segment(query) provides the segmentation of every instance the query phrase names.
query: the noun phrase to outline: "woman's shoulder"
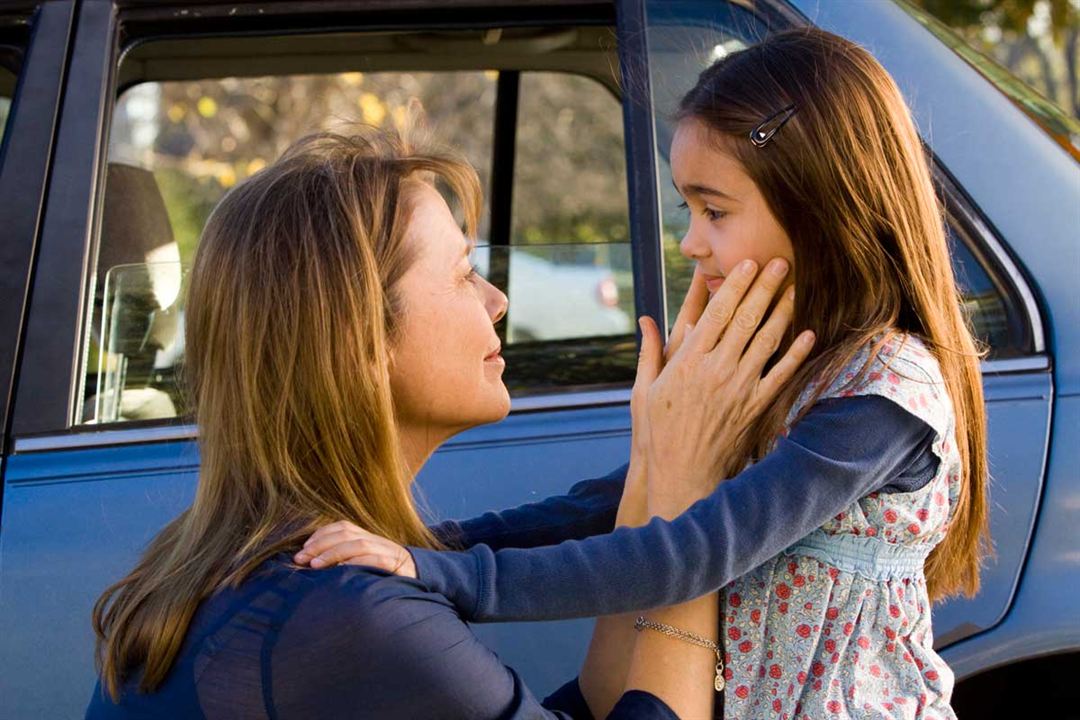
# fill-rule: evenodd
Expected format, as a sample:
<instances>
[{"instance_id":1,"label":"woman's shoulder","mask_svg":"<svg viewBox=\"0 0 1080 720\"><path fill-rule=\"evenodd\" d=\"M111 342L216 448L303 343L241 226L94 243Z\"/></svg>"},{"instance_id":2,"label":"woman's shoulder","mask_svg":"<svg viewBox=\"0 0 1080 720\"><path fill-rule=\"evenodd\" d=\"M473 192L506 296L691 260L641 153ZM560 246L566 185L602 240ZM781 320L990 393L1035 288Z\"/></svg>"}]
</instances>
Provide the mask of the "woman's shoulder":
<instances>
[{"instance_id":1,"label":"woman's shoulder","mask_svg":"<svg viewBox=\"0 0 1080 720\"><path fill-rule=\"evenodd\" d=\"M289 570L297 584L294 607L277 629L264 652L273 682L274 703L281 716L422 717L500 716L524 693L516 676L476 637L444 595L430 592L422 582L365 567L340 566L326 570Z\"/></svg>"},{"instance_id":2,"label":"woman's shoulder","mask_svg":"<svg viewBox=\"0 0 1080 720\"><path fill-rule=\"evenodd\" d=\"M430 592L424 584L416 579L394 575L373 567L344 565L323 569L300 568L284 563L274 571L282 576L279 586L293 596L293 614L300 613L307 615L307 608L314 607L313 616L333 616L335 624L347 623L355 631L363 631L365 635L381 632L394 625L394 621L424 613L452 610L452 606L444 596ZM305 622L310 622L313 618L305 618Z\"/></svg>"},{"instance_id":3,"label":"woman's shoulder","mask_svg":"<svg viewBox=\"0 0 1080 720\"><path fill-rule=\"evenodd\" d=\"M444 596L429 592L420 581L390 574L376 568L344 565L319 570L295 566L283 555L270 559L236 588L219 593L203 604L192 625L197 637L189 638L211 648L233 646L238 634L273 636L295 646L333 646L338 651L345 651L349 645L367 645L379 641L388 641L395 628L414 619L420 614L452 612L452 606Z\"/></svg>"}]
</instances>

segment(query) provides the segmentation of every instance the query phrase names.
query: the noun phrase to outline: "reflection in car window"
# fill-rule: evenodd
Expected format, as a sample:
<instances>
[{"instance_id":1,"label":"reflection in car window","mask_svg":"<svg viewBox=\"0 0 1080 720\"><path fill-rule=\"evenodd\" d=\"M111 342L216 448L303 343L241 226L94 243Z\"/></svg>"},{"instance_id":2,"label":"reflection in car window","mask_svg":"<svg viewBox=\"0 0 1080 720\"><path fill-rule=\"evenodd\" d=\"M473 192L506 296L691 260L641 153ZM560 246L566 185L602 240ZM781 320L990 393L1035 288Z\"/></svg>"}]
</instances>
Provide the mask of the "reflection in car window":
<instances>
[{"instance_id":1,"label":"reflection in car window","mask_svg":"<svg viewBox=\"0 0 1080 720\"><path fill-rule=\"evenodd\" d=\"M113 114L94 289L87 326L81 421L103 423L176 417L189 413L179 382L183 363L183 301L186 278L202 227L212 209L228 189L273 161L288 145L306 133L357 120L372 125L401 126L413 97L419 100L436 139L462 151L479 172L489 204L497 163L494 134L501 73L491 70L392 72L357 72L138 83L122 91ZM484 214L474 262L511 297L511 308L500 330L508 363L505 379L514 394L631 383L636 359L621 103L608 88L591 78L563 72L509 71L520 78L514 163L506 165L514 192L507 197L511 246L488 247L494 208ZM612 48L597 46L599 68L610 69Z\"/></svg>"},{"instance_id":2,"label":"reflection in car window","mask_svg":"<svg viewBox=\"0 0 1080 720\"><path fill-rule=\"evenodd\" d=\"M521 74L515 152L510 243L512 250L495 247L477 263L482 269L503 267L508 281L504 288L510 300L504 331L508 363L504 378L513 393L537 392L559 387L579 387L631 383L636 363L635 318L629 234L624 137L621 104L614 94L594 79L564 73L530 72Z\"/></svg>"}]
</instances>

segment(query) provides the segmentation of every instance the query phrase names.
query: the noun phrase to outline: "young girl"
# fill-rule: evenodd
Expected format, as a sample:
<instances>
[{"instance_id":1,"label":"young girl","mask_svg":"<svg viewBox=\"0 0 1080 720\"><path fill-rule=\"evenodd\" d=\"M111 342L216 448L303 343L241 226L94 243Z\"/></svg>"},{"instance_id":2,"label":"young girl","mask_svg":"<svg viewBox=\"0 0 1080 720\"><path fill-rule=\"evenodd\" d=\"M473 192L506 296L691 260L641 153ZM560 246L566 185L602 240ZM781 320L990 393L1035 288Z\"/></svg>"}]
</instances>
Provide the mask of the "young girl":
<instances>
[{"instance_id":1,"label":"young girl","mask_svg":"<svg viewBox=\"0 0 1080 720\"><path fill-rule=\"evenodd\" d=\"M812 353L766 412L743 433L735 455L752 463L727 482L666 476L658 480L667 462L702 450L678 419L693 408L674 408L664 396L675 364L686 378L686 347L659 374L639 371L637 397L647 397L647 412L635 414L635 445L644 448L632 461L619 515L624 525L645 522L656 494L703 498L678 518L548 547L521 549L475 546L464 552L405 551L360 530L317 532L298 559L319 567L349 559L411 575L452 600L466 620L499 621L603 615L678 603L720 588L724 668L723 715L728 718L951 717L952 673L932 648L931 603L952 594L977 592L980 560L988 544L984 412L976 347L962 312L925 152L896 84L868 52L844 39L815 29L778 34L709 68L682 101L671 151L673 179L692 216L682 252L698 262L697 282L712 291L740 276L737 260L783 258L791 264L796 297L795 319L782 347L807 328L818 337ZM610 706L611 692L632 670L630 658L610 651L632 634L635 615L602 619L581 683L595 714ZM643 355L659 370L657 329L645 322Z\"/></svg>"}]
</instances>

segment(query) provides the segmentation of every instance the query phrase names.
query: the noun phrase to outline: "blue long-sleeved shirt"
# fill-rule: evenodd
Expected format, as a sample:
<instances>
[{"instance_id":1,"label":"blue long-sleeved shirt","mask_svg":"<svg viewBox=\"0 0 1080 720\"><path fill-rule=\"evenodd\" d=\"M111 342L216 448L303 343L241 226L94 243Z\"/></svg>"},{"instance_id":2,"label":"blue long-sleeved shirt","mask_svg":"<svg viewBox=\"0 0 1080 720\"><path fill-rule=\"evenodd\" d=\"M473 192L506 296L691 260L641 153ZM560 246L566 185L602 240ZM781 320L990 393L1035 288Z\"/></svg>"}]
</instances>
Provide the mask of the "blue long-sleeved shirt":
<instances>
[{"instance_id":1,"label":"blue long-sleeved shirt","mask_svg":"<svg viewBox=\"0 0 1080 720\"><path fill-rule=\"evenodd\" d=\"M939 461L930 448L935 434L928 425L888 399L870 395L820 401L780 440L772 452L670 522L656 518L641 528L620 528L611 533L543 547L516 548L505 541L515 520L490 516L486 523L499 549L480 543L463 552L439 552L411 548L421 582L450 599L466 619L479 622L560 619L610 614L679 603L717 589L790 546L856 500L872 492L908 492L920 488L934 476ZM538 515L520 508L513 516L519 522Z\"/></svg>"},{"instance_id":2,"label":"blue long-sleeved shirt","mask_svg":"<svg viewBox=\"0 0 1080 720\"><path fill-rule=\"evenodd\" d=\"M440 536L474 548L461 554L416 552L421 580L398 578L370 568L348 566L316 571L292 568L285 556L274 558L237 589L219 592L201 605L187 632L183 648L165 683L154 694L137 693L138 673L126 682L120 703L114 704L96 689L87 718L343 717L354 718L592 718L574 680L540 703L518 677L472 634L462 615L493 619L509 616L575 616L655 605L669 597L690 597L718 587L725 574L754 560L724 559L727 552L766 553L824 512L827 517L846 504L845 499L875 490L913 490L932 476L935 463L928 450L929 428L888 401L869 397L819 403L793 430L785 445L754 467L757 490L722 491L737 483L747 484L746 472L691 509L690 522L654 522L643 529L590 538L612 530L626 467L602 478L577 484L567 495L466 521L444 523L435 529ZM647 692L626 693L608 718L674 719L667 705ZM796 524L768 513L793 504L780 499L794 495L802 498ZM669 591L649 577L658 571L669 580L682 571L693 575ZM719 574L690 568L696 562L722 564ZM633 597L620 605L605 587ZM515 589L522 573L539 572L540 583L529 577ZM879 431L870 439L862 428L871 421ZM754 502L765 503L761 508L732 504ZM567 575L585 584L567 586ZM482 581L494 592L475 589ZM715 553L703 546L717 542ZM689 552L691 562L677 558Z\"/></svg>"},{"instance_id":3,"label":"blue long-sleeved shirt","mask_svg":"<svg viewBox=\"0 0 1080 720\"><path fill-rule=\"evenodd\" d=\"M202 604L188 631L183 649L164 684L150 695L137 693L137 675L125 683L120 703L114 704L96 688L86 718L339 718L521 719L589 717L588 711L574 682L541 704L512 669L508 668L471 631L445 598L429 592L419 582L364 568L345 566L319 571L293 569L285 555L272 560L238 589L220 592ZM650 693L634 692L625 694L609 717L678 720L667 706Z\"/></svg>"}]
</instances>

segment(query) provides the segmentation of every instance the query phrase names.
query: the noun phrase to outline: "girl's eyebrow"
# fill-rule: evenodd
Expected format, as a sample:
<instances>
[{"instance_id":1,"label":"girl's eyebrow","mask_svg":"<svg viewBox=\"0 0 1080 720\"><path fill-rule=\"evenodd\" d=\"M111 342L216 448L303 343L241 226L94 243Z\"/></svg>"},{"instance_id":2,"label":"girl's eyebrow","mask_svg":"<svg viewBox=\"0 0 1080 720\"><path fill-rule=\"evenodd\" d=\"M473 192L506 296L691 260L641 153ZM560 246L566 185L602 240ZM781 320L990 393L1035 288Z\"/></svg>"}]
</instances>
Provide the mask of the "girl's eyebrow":
<instances>
[{"instance_id":1,"label":"girl's eyebrow","mask_svg":"<svg viewBox=\"0 0 1080 720\"><path fill-rule=\"evenodd\" d=\"M703 185L697 184L691 184L683 188L680 192L685 195L690 194L714 196L729 201L738 201L734 197L720 190Z\"/></svg>"}]
</instances>

